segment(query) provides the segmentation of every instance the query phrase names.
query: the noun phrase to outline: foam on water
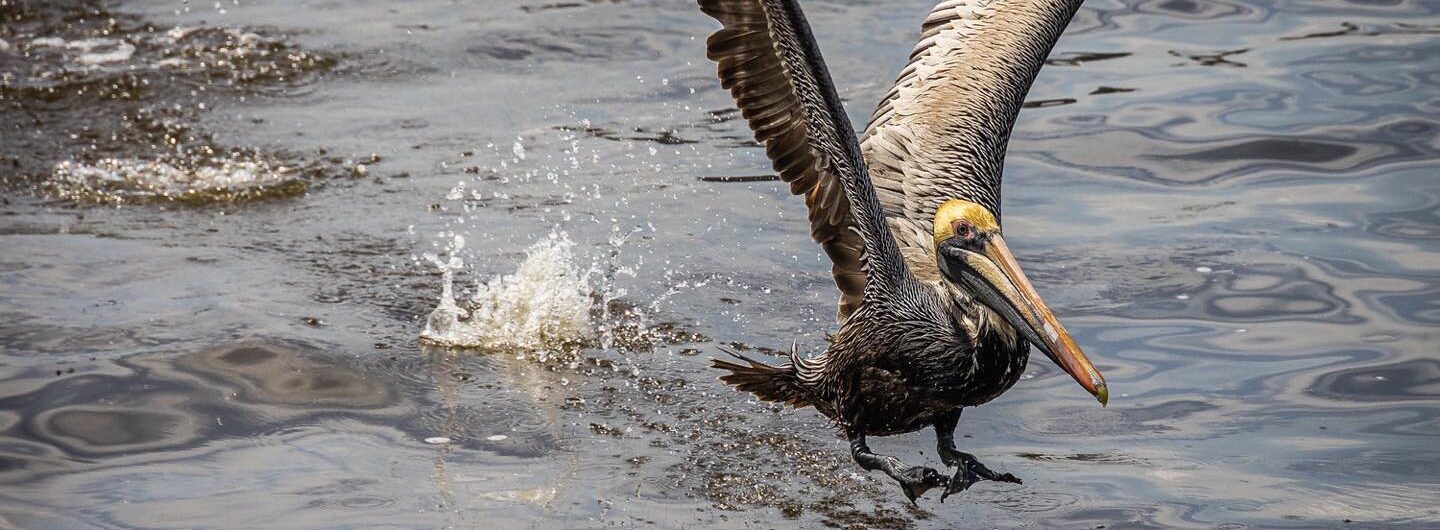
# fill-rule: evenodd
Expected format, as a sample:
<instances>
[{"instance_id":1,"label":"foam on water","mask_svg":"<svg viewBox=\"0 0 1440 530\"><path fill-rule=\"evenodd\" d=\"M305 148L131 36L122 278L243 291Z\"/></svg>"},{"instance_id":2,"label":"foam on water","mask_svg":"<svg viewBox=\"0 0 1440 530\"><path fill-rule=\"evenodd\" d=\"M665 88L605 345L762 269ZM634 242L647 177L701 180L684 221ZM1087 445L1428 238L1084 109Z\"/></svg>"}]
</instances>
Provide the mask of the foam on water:
<instances>
[{"instance_id":1,"label":"foam on water","mask_svg":"<svg viewBox=\"0 0 1440 530\"><path fill-rule=\"evenodd\" d=\"M335 58L298 49L285 40L238 28L201 26L190 26L130 33L123 38L90 37L72 34L51 34L13 43L0 40L0 53L18 48L25 53L26 65L11 74L19 74L10 84L47 86L68 77L120 72L180 72L200 75L213 80L228 79L236 84L291 82L310 73L328 70L337 64Z\"/></svg>"},{"instance_id":2,"label":"foam on water","mask_svg":"<svg viewBox=\"0 0 1440 530\"><path fill-rule=\"evenodd\" d=\"M440 303L429 316L421 338L430 343L453 347L514 351L523 355L533 353L541 361L576 352L575 346L588 341L594 334L591 318L590 271L582 272L576 267L573 252L574 244L565 235L553 233L527 249L525 258L514 273L496 276L487 281L477 282L473 296L463 303L454 299L453 272L463 265L455 256L444 262L433 254L425 257L440 267L444 275ZM463 248L463 239L457 239L451 250Z\"/></svg>"},{"instance_id":3,"label":"foam on water","mask_svg":"<svg viewBox=\"0 0 1440 530\"><path fill-rule=\"evenodd\" d=\"M127 61L136 53L136 47L132 44L119 39L94 38L69 41L58 37L44 37L31 40L30 47L61 48L79 52L72 60L78 64L90 66L123 62Z\"/></svg>"},{"instance_id":4,"label":"foam on water","mask_svg":"<svg viewBox=\"0 0 1440 530\"><path fill-rule=\"evenodd\" d=\"M302 193L305 188L289 168L255 160L214 159L202 161L191 167L184 167L160 160L105 158L91 164L73 161L61 162L53 168L50 184L60 196L74 200L115 203L169 200L205 202Z\"/></svg>"},{"instance_id":5,"label":"foam on water","mask_svg":"<svg viewBox=\"0 0 1440 530\"><path fill-rule=\"evenodd\" d=\"M151 43L157 48L162 59L154 64L159 68L176 68L189 71L202 71L213 77L227 78L242 82L264 81L284 82L309 72L327 70L336 64L335 58L297 49L282 39L269 37L243 29L224 27L191 26L175 28L152 37Z\"/></svg>"}]
</instances>

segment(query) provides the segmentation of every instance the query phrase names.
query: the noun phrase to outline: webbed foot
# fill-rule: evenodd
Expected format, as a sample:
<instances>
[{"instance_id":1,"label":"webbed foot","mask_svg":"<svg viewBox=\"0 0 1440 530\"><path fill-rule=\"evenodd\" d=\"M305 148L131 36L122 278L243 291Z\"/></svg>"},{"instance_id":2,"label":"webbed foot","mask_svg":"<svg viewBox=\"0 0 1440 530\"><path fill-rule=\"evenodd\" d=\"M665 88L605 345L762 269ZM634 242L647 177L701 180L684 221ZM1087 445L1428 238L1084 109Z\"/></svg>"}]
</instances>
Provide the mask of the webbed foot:
<instances>
[{"instance_id":1,"label":"webbed foot","mask_svg":"<svg viewBox=\"0 0 1440 530\"><path fill-rule=\"evenodd\" d=\"M902 488L907 498L912 504L916 504L916 499L932 489L940 487L946 487L951 481L932 468L920 466L914 466L899 472L895 478Z\"/></svg>"},{"instance_id":2,"label":"webbed foot","mask_svg":"<svg viewBox=\"0 0 1440 530\"><path fill-rule=\"evenodd\" d=\"M946 457L947 464L956 466L956 471L948 480L947 486L940 499L942 503L950 495L964 491L977 482L984 480L1022 484L1022 480L1010 473L997 473L982 464L971 455L956 451L953 459Z\"/></svg>"},{"instance_id":3,"label":"webbed foot","mask_svg":"<svg viewBox=\"0 0 1440 530\"><path fill-rule=\"evenodd\" d=\"M899 483L908 500L915 505L915 500L931 489L948 486L949 480L935 469L921 466L907 467L903 462L892 456L875 454L866 446L863 436L857 435L851 439L852 456L864 470L880 470Z\"/></svg>"}]
</instances>

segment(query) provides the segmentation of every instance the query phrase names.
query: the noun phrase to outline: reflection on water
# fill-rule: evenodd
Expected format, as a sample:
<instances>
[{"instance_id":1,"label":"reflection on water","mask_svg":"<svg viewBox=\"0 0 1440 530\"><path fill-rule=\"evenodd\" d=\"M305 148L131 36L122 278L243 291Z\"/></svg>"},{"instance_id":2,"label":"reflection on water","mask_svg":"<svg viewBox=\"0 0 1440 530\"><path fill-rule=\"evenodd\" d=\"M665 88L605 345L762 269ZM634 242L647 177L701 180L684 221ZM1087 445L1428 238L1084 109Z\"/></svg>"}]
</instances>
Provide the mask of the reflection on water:
<instances>
[{"instance_id":1,"label":"reflection on water","mask_svg":"<svg viewBox=\"0 0 1440 530\"><path fill-rule=\"evenodd\" d=\"M1417 359L1379 366L1359 367L1328 373L1317 380L1311 392L1316 395L1342 401L1374 401L1385 402L1414 400L1423 401L1440 399L1440 359Z\"/></svg>"},{"instance_id":2,"label":"reflection on water","mask_svg":"<svg viewBox=\"0 0 1440 530\"><path fill-rule=\"evenodd\" d=\"M807 241L804 210L773 177L698 45L712 25L687 2L363 1L305 5L269 0L206 4L138 0L117 6L70 0L0 5L0 313L0 528L596 528L607 527L1066 528L1429 528L1440 526L1435 438L1440 432L1440 186L1434 175L1440 140L1440 4L1422 0L1088 0L1042 73L1017 126L1007 166L1006 223L1020 261L1113 385L1110 408L1096 408L1041 357L1012 392L961 421L961 446L1026 484L983 484L946 503L905 504L886 480L860 471L822 417L751 401L719 385L705 365L718 343L773 357L797 338L802 352L818 351L832 325L834 294L823 255ZM805 2L853 120L864 120L909 49L928 2ZM487 354L417 345L442 284L441 257L459 300L492 301L483 331L547 329L556 311L530 311L531 286L564 286L552 307L586 330L570 363L534 363L513 351ZM573 264L526 267L526 248L550 232L569 234ZM934 461L928 433L875 440L880 450Z\"/></svg>"}]
</instances>

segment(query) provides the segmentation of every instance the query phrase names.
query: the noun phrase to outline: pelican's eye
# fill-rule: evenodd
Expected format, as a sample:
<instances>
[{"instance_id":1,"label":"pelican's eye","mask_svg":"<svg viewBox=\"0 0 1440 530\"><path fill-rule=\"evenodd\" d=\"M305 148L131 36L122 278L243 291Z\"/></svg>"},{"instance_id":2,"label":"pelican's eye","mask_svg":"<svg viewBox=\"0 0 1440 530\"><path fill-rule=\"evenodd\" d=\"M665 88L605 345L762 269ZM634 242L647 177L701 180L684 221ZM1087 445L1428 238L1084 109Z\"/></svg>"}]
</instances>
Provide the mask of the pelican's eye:
<instances>
[{"instance_id":1,"label":"pelican's eye","mask_svg":"<svg viewBox=\"0 0 1440 530\"><path fill-rule=\"evenodd\" d=\"M952 226L953 233L964 241L969 242L973 241L976 236L976 231L971 223L963 219L953 221Z\"/></svg>"}]
</instances>

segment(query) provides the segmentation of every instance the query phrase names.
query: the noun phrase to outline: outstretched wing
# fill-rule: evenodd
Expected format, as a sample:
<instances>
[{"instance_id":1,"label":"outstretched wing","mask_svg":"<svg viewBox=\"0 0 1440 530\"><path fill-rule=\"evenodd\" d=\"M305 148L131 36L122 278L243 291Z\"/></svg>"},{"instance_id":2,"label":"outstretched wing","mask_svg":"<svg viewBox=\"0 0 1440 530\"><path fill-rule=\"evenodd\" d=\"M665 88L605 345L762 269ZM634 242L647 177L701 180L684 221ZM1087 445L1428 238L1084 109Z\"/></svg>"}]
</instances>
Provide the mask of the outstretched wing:
<instances>
[{"instance_id":1,"label":"outstretched wing","mask_svg":"<svg viewBox=\"0 0 1440 530\"><path fill-rule=\"evenodd\" d=\"M939 204L954 197L985 205L999 220L1001 212L1001 170L1012 127L1025 97L1051 49L1083 0L944 0L933 9L922 25L921 37L892 90L880 101L861 142L861 149L889 223L913 272L922 279L932 279L936 268L932 238L933 216Z\"/></svg>"},{"instance_id":2,"label":"outstretched wing","mask_svg":"<svg viewBox=\"0 0 1440 530\"><path fill-rule=\"evenodd\" d=\"M730 91L743 115L782 179L790 185L792 193L805 195L813 237L832 259L834 279L841 291L839 318L843 320L863 302L867 291L877 284L907 274L866 171L852 127L846 117L805 18L795 0L699 0L700 9L724 25L707 39L708 56L717 62L722 85Z\"/></svg>"}]
</instances>

